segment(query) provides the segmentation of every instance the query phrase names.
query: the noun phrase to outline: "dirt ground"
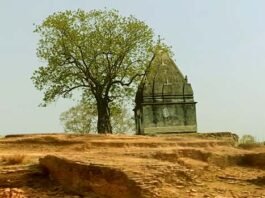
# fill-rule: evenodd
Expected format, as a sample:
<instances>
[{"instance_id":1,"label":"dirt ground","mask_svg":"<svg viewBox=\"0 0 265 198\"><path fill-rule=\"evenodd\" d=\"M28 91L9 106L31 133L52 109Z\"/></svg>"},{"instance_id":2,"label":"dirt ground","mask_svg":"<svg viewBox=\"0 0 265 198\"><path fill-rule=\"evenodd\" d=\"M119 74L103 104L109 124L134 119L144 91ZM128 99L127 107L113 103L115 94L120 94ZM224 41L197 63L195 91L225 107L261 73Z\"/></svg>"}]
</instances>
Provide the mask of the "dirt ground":
<instances>
[{"instance_id":1,"label":"dirt ground","mask_svg":"<svg viewBox=\"0 0 265 198\"><path fill-rule=\"evenodd\" d=\"M220 135L180 134L153 136L100 135L88 135L84 136L57 134L40 135L24 135L12 136L0 139L0 198L23 198L52 197L57 198L61 197L76 198L80 197L93 198L107 197L120 198L132 197L178 198L187 197L220 198L229 197L233 198L242 197L256 197L265 198L265 146L248 149L241 149L236 146L234 137L229 134ZM10 164L7 159L23 156L23 160L17 164ZM41 157L41 166L38 164Z\"/></svg>"}]
</instances>

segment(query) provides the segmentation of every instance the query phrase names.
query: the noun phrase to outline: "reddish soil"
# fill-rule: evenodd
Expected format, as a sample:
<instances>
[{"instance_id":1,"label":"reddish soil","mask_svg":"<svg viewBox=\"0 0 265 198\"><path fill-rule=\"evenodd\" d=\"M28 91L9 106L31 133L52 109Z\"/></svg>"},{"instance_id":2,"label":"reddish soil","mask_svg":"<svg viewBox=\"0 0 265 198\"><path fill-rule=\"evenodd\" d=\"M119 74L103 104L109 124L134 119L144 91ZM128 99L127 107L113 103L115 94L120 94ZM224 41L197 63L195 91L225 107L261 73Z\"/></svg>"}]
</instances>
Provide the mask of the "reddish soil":
<instances>
[{"instance_id":1,"label":"reddish soil","mask_svg":"<svg viewBox=\"0 0 265 198\"><path fill-rule=\"evenodd\" d=\"M148 136L103 135L88 135L84 136L56 134L48 135L19 135L0 139L0 198L53 197L71 197L102 198L106 197L117 198L152 197L156 198L201 197L213 197L217 198L226 197L265 197L265 146L249 149L240 149L235 146L235 137L228 133L222 134L210 134L206 135L196 134L161 135L152 137ZM9 165L4 159L18 155L25 155L25 160L21 163L14 165Z\"/></svg>"}]
</instances>

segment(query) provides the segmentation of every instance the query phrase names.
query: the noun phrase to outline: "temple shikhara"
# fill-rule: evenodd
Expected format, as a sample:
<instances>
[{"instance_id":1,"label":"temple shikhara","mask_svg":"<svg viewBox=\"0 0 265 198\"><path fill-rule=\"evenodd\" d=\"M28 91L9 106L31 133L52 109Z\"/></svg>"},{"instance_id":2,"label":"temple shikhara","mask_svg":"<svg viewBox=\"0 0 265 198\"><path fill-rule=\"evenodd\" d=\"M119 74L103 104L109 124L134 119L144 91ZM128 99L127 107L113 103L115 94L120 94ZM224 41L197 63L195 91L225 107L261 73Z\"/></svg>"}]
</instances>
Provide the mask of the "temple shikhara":
<instances>
[{"instance_id":1,"label":"temple shikhara","mask_svg":"<svg viewBox=\"0 0 265 198\"><path fill-rule=\"evenodd\" d=\"M190 83L188 83L188 79L181 72L175 63L170 57L167 52L160 51L153 60L138 88L135 101L136 105L134 111L135 111L136 131L137 134L167 133L182 132L197 132L196 111L196 103L193 97L193 91Z\"/></svg>"}]
</instances>

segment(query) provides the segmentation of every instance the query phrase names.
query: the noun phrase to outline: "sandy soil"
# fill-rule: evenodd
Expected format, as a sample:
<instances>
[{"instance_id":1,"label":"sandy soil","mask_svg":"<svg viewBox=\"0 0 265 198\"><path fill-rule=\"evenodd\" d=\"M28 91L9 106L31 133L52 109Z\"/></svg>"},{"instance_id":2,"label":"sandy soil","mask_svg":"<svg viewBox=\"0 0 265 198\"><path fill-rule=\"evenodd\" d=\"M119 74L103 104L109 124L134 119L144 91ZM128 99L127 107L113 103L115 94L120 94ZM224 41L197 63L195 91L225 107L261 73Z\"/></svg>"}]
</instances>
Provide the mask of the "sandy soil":
<instances>
[{"instance_id":1,"label":"sandy soil","mask_svg":"<svg viewBox=\"0 0 265 198\"><path fill-rule=\"evenodd\" d=\"M184 135L142 136L108 135L89 135L85 136L52 134L50 135L36 135L14 136L0 139L0 197L6 198L45 197L88 197L114 197L121 196L128 189L136 193L135 197L159 197L163 198L192 197L213 197L217 198L226 197L265 197L265 146L246 150L238 148L234 145L233 137L227 136L209 136L188 134ZM94 178L94 181L86 181L94 177L84 175L80 178L74 174L75 180L71 179L59 179L72 173L62 166L49 172L45 172L39 165L39 159L48 155L70 160L73 170L76 163L96 167L100 171L104 169L112 170L114 174L109 174L104 178ZM14 165L8 164L4 159L18 155L18 154L26 156L22 163ZM79 190L85 183L92 188ZM124 175L121 180L116 174ZM125 193L127 197L134 197Z\"/></svg>"}]
</instances>

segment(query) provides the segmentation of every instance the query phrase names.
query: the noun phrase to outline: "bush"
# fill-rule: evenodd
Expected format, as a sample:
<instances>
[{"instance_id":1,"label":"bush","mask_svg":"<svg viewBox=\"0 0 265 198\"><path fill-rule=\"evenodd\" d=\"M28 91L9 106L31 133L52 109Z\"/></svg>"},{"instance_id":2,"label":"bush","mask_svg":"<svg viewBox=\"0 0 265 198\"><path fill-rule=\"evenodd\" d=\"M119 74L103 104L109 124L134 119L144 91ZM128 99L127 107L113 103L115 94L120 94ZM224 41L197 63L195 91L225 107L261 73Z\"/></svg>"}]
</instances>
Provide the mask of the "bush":
<instances>
[{"instance_id":1,"label":"bush","mask_svg":"<svg viewBox=\"0 0 265 198\"><path fill-rule=\"evenodd\" d=\"M2 156L2 162L6 165L12 165L19 164L23 163L25 159L25 155L19 154L15 154L17 155Z\"/></svg>"},{"instance_id":2,"label":"bush","mask_svg":"<svg viewBox=\"0 0 265 198\"><path fill-rule=\"evenodd\" d=\"M251 135L244 135L240 138L239 143L239 145L238 146L245 149L249 149L262 146L265 144L261 142L257 142L255 138L256 137L254 137Z\"/></svg>"},{"instance_id":3,"label":"bush","mask_svg":"<svg viewBox=\"0 0 265 198\"><path fill-rule=\"evenodd\" d=\"M255 137L254 137L251 135L244 135L240 138L239 143L242 144L251 144L256 143Z\"/></svg>"}]
</instances>

